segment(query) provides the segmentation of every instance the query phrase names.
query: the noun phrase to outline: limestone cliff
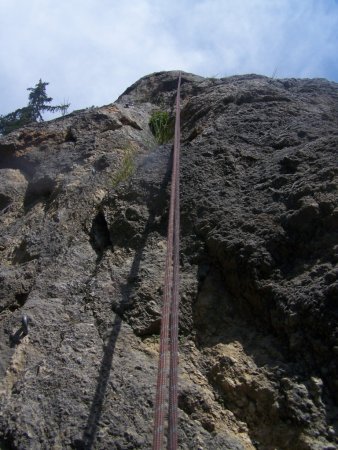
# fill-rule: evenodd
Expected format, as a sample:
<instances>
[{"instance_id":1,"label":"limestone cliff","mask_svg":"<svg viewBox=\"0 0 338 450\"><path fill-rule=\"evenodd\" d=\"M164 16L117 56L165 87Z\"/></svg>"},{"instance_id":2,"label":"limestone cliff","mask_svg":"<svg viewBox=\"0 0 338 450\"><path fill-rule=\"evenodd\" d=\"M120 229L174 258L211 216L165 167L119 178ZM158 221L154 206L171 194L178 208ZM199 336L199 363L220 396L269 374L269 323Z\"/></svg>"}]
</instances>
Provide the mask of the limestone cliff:
<instances>
[{"instance_id":1,"label":"limestone cliff","mask_svg":"<svg viewBox=\"0 0 338 450\"><path fill-rule=\"evenodd\" d=\"M181 449L333 450L337 447L338 353L337 299L338 289L338 202L337 197L338 85L324 80L280 80L254 75L209 79L182 73L181 267L179 437ZM0 139L0 381L0 449L150 449L151 441L169 194L171 144L158 146L149 128L149 117L156 108L173 113L178 72L163 72L143 77L111 105L79 111L59 119L18 130ZM28 318L28 335L21 323L23 314Z\"/></svg>"}]
</instances>

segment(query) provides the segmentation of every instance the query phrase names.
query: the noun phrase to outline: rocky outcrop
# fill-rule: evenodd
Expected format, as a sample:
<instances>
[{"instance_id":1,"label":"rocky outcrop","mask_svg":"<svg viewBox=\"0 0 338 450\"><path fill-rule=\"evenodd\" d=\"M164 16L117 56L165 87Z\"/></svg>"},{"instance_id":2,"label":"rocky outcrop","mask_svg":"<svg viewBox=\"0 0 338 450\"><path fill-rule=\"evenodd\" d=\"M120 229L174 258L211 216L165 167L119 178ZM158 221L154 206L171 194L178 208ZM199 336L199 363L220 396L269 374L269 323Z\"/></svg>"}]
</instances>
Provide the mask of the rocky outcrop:
<instances>
[{"instance_id":1,"label":"rocky outcrop","mask_svg":"<svg viewBox=\"0 0 338 450\"><path fill-rule=\"evenodd\" d=\"M180 449L231 449L332 450L336 447L338 386L337 381L338 328L337 321L338 202L337 198L338 86L325 80L277 80L255 75L210 79L182 73L181 269L179 439ZM0 374L1 380L0 447L16 449L150 449L157 362L170 181L171 144L158 146L149 128L149 117L155 109L165 109L172 115L178 72L161 72L140 79L112 105L76 112L56 120L18 130L0 140L0 255ZM21 322L23 314L28 316L28 335Z\"/></svg>"}]
</instances>

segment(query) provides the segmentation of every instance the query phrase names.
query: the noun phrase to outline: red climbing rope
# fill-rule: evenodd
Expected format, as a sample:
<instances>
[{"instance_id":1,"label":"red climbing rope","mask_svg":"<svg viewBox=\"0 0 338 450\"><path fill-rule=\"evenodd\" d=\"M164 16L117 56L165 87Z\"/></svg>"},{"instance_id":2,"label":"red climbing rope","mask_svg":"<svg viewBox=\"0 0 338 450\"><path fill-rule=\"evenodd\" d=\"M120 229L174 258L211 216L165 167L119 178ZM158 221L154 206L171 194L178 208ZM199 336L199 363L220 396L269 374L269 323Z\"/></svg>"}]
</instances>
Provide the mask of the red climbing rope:
<instances>
[{"instance_id":1,"label":"red climbing rope","mask_svg":"<svg viewBox=\"0 0 338 450\"><path fill-rule=\"evenodd\" d=\"M174 237L173 260L173 278L172 297L170 323L170 363L169 386L169 442L168 449L173 450L177 449L177 424L178 418L177 414L178 408L178 333L179 299L179 260L180 216L180 205L179 201L180 191L179 189L180 185L179 181L180 169L179 161L180 155L180 96L181 76L179 76L176 101L175 137L174 145L176 160L174 163L176 167L176 173L174 224Z\"/></svg>"},{"instance_id":2,"label":"red climbing rope","mask_svg":"<svg viewBox=\"0 0 338 450\"><path fill-rule=\"evenodd\" d=\"M178 322L179 300L179 230L180 226L179 189L180 131L180 96L181 76L180 72L178 82L176 101L176 110L175 131L171 188L169 216L167 244L167 252L165 268L164 290L160 339L160 345L156 395L153 440L153 450L161 450L163 445L167 399L169 350L170 350L169 393L168 447L169 450L177 450L177 417L178 381Z\"/></svg>"}]
</instances>

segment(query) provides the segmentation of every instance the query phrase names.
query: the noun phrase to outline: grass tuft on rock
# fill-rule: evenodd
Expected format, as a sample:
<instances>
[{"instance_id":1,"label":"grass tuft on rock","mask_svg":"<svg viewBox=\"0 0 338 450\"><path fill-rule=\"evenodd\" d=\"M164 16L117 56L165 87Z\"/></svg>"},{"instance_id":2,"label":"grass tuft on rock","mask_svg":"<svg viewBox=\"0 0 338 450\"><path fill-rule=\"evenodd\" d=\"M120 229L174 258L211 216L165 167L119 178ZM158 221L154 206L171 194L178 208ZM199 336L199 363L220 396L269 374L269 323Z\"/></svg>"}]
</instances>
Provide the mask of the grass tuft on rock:
<instances>
[{"instance_id":1,"label":"grass tuft on rock","mask_svg":"<svg viewBox=\"0 0 338 450\"><path fill-rule=\"evenodd\" d=\"M120 169L114 174L112 182L113 187L115 188L122 182L126 180L131 177L135 170L135 161L134 163L135 155L135 149L131 147L125 148L125 152Z\"/></svg>"},{"instance_id":2,"label":"grass tuft on rock","mask_svg":"<svg viewBox=\"0 0 338 450\"><path fill-rule=\"evenodd\" d=\"M173 136L172 126L170 118L169 113L164 111L156 111L152 113L150 118L149 123L150 128L158 143L161 144L167 143Z\"/></svg>"}]
</instances>

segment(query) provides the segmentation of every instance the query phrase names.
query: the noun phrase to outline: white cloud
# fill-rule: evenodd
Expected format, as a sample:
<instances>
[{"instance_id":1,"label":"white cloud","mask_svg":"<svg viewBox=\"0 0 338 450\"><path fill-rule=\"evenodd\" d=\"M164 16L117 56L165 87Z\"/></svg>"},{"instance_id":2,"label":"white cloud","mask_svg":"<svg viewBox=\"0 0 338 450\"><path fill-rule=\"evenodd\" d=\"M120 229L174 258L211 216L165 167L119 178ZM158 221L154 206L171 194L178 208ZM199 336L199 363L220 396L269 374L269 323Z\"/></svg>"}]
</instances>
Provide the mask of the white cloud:
<instances>
[{"instance_id":1,"label":"white cloud","mask_svg":"<svg viewBox=\"0 0 338 450\"><path fill-rule=\"evenodd\" d=\"M277 67L277 76L311 77L322 76L338 80L338 64L335 59L338 40L338 3L333 0L198 0L174 0L170 2L162 0L135 0L131 2L106 0L0 0L0 90L1 94L0 113L6 113L27 103L27 87L35 84L39 78L50 82L48 93L53 97L55 103L69 99L74 109L94 105L100 105L111 102L129 85L145 74L161 70L181 69L207 76L253 72L271 75Z\"/></svg>"}]
</instances>

